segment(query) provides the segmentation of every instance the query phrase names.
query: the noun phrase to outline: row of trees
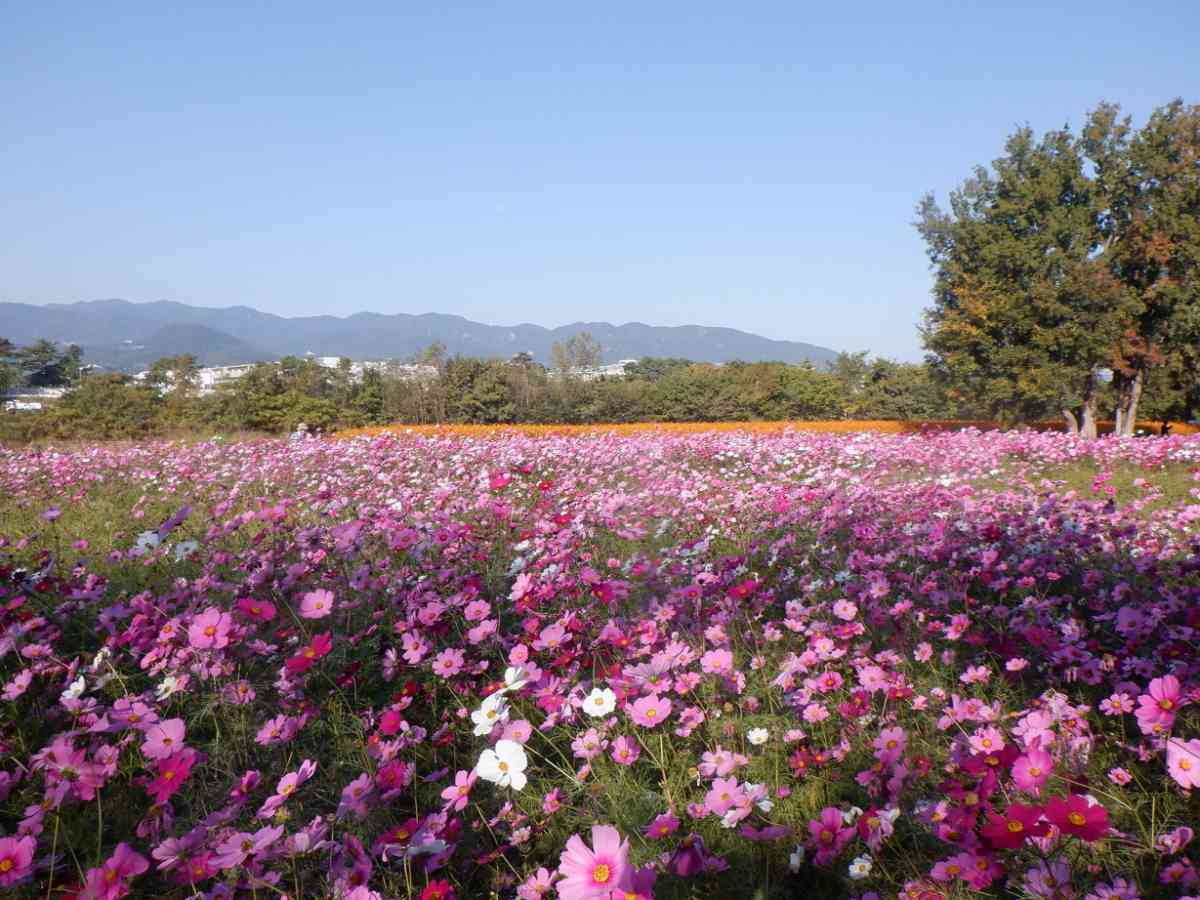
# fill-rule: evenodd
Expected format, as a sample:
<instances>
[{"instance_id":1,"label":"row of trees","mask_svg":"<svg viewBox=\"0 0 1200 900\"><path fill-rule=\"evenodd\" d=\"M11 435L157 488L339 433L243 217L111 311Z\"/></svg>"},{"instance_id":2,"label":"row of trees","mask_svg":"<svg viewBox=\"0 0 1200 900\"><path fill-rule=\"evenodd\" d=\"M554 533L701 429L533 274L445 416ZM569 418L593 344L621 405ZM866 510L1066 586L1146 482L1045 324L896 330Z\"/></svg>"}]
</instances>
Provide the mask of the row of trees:
<instances>
[{"instance_id":1,"label":"row of trees","mask_svg":"<svg viewBox=\"0 0 1200 900\"><path fill-rule=\"evenodd\" d=\"M19 347L5 337L0 337L0 393L23 387L64 387L78 382L83 370L83 351L75 344L61 346L49 340L40 340L31 345Z\"/></svg>"},{"instance_id":2,"label":"row of trees","mask_svg":"<svg viewBox=\"0 0 1200 900\"><path fill-rule=\"evenodd\" d=\"M207 394L200 392L196 359L187 355L158 359L140 382L121 374L87 374L59 401L43 412L0 418L0 436L25 439L47 437L117 438L204 431L290 431L301 421L320 430L388 423L449 423L687 421L868 418L901 419L948 417L962 412L945 406L945 394L935 385L924 366L845 354L829 369L771 363L734 363L718 366L679 359L642 359L623 376L584 380L571 372L598 360L587 337L559 350L559 364L550 370L522 354L508 360L449 357L436 345L420 357L431 375L417 378L403 366L355 374L349 359L332 369L295 356L257 365L243 376Z\"/></svg>"},{"instance_id":3,"label":"row of trees","mask_svg":"<svg viewBox=\"0 0 1200 900\"><path fill-rule=\"evenodd\" d=\"M981 167L950 196L949 209L941 209L930 194L919 204L917 223L935 274L934 305L927 313L923 334L933 373L950 398L1007 420L1026 420L1061 414L1070 429L1094 436L1102 408L1112 408L1118 434L1130 434L1150 389L1159 412L1190 419L1199 402L1197 373L1200 369L1200 107L1177 101L1156 110L1142 128L1136 130L1115 104L1100 104L1077 134L1064 127L1037 139L1028 127L1015 132L990 170Z\"/></svg>"}]
</instances>

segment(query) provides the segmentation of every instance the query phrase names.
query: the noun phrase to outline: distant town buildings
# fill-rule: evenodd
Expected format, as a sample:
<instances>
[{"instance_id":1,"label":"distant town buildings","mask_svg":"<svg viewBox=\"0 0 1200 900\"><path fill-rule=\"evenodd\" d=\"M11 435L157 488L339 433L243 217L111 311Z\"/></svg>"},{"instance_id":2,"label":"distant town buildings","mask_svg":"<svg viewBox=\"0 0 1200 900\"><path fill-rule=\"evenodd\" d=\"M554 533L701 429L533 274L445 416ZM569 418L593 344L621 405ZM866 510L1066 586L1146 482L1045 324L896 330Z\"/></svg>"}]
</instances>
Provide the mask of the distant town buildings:
<instances>
[{"instance_id":1,"label":"distant town buildings","mask_svg":"<svg viewBox=\"0 0 1200 900\"><path fill-rule=\"evenodd\" d=\"M435 366L401 363L393 361L350 361L349 378L355 382L361 381L365 371L376 371L397 378L415 380L434 377L438 373ZM200 368L197 373L197 387L201 396L212 394L222 386L239 380L253 370L258 363L244 363L231 365ZM342 358L333 356L317 356L308 353L305 359L327 369L338 369ZM136 381L144 381L149 375L149 371L142 371L133 376Z\"/></svg>"},{"instance_id":2,"label":"distant town buildings","mask_svg":"<svg viewBox=\"0 0 1200 900\"><path fill-rule=\"evenodd\" d=\"M46 402L59 399L66 393L67 388L51 388L21 387L0 394L0 407L7 411L23 411L34 412L42 410Z\"/></svg>"},{"instance_id":3,"label":"distant town buildings","mask_svg":"<svg viewBox=\"0 0 1200 900\"><path fill-rule=\"evenodd\" d=\"M626 368L637 363L638 359L624 359L613 363L587 367L574 367L568 370L571 375L581 380L588 381L596 380L607 377L619 377L626 374ZM550 374L556 374L553 369Z\"/></svg>"}]
</instances>

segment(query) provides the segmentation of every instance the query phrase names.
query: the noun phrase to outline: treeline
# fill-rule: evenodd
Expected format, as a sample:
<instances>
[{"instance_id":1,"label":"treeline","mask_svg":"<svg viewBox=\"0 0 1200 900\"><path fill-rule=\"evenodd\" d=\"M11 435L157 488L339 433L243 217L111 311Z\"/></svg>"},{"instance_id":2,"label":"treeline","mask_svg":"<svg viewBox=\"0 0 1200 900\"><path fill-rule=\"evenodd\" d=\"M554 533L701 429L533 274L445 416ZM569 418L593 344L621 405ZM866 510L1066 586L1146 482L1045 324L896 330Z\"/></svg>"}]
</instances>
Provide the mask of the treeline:
<instances>
[{"instance_id":1,"label":"treeline","mask_svg":"<svg viewBox=\"0 0 1200 900\"><path fill-rule=\"evenodd\" d=\"M288 432L301 423L322 431L376 424L405 423L612 423L642 421L716 421L861 418L884 419L948 418L963 412L951 408L923 365L868 358L866 353L844 354L828 369L768 362L714 365L679 359L646 358L628 368L626 374L587 380L572 372L582 363L595 363L595 352L585 340L556 352L557 366L548 369L522 354L508 360L449 357L436 345L418 359L429 375L415 378L408 366L359 371L346 359L333 369L296 357L256 365L242 377L202 394L196 360L188 355L157 360L142 381L111 372L50 379L71 389L37 413L15 413L0 417L0 436L12 440L59 438L106 439L217 432Z\"/></svg>"}]
</instances>

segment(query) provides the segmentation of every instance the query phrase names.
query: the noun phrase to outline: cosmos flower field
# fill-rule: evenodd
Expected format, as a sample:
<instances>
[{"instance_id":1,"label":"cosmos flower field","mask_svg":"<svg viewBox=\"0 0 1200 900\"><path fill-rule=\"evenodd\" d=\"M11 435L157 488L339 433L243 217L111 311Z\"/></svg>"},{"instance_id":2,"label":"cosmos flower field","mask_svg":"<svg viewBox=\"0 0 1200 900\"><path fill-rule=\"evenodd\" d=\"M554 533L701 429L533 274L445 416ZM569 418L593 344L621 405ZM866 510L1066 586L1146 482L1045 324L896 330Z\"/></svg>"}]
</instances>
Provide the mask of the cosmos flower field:
<instances>
[{"instance_id":1,"label":"cosmos flower field","mask_svg":"<svg viewBox=\"0 0 1200 900\"><path fill-rule=\"evenodd\" d=\"M19 897L555 898L1026 897L1098 900L1200 896L1200 587L1200 437L1081 440L1058 433L961 431L925 435L716 432L568 436L388 434L347 439L0 450L0 891Z\"/></svg>"}]
</instances>

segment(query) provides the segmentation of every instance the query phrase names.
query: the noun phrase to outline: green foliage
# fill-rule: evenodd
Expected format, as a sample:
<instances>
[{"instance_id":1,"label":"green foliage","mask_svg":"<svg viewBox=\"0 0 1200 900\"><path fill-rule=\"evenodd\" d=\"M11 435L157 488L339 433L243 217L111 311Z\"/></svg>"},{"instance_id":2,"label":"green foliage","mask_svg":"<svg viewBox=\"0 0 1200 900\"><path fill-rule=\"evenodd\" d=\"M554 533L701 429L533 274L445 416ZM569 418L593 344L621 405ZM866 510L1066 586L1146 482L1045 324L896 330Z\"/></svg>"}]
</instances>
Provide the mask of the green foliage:
<instances>
[{"instance_id":1,"label":"green foliage","mask_svg":"<svg viewBox=\"0 0 1200 900\"><path fill-rule=\"evenodd\" d=\"M1130 433L1149 372L1173 360L1178 369L1200 340L1200 185L1195 173L1200 144L1200 109L1175 102L1154 112L1144 129L1134 131L1115 105L1103 104L1093 111L1078 136L1065 129L1048 132L1039 142L1028 127L1015 132L990 170L981 167L950 196L950 210L942 210L929 195L919 204L917 224L935 273L934 306L927 312L924 337L933 370L955 399L979 405L986 413L1008 419L1042 418L1055 411L1089 431L1105 391L1099 375L1111 370L1118 430Z\"/></svg>"}]
</instances>

